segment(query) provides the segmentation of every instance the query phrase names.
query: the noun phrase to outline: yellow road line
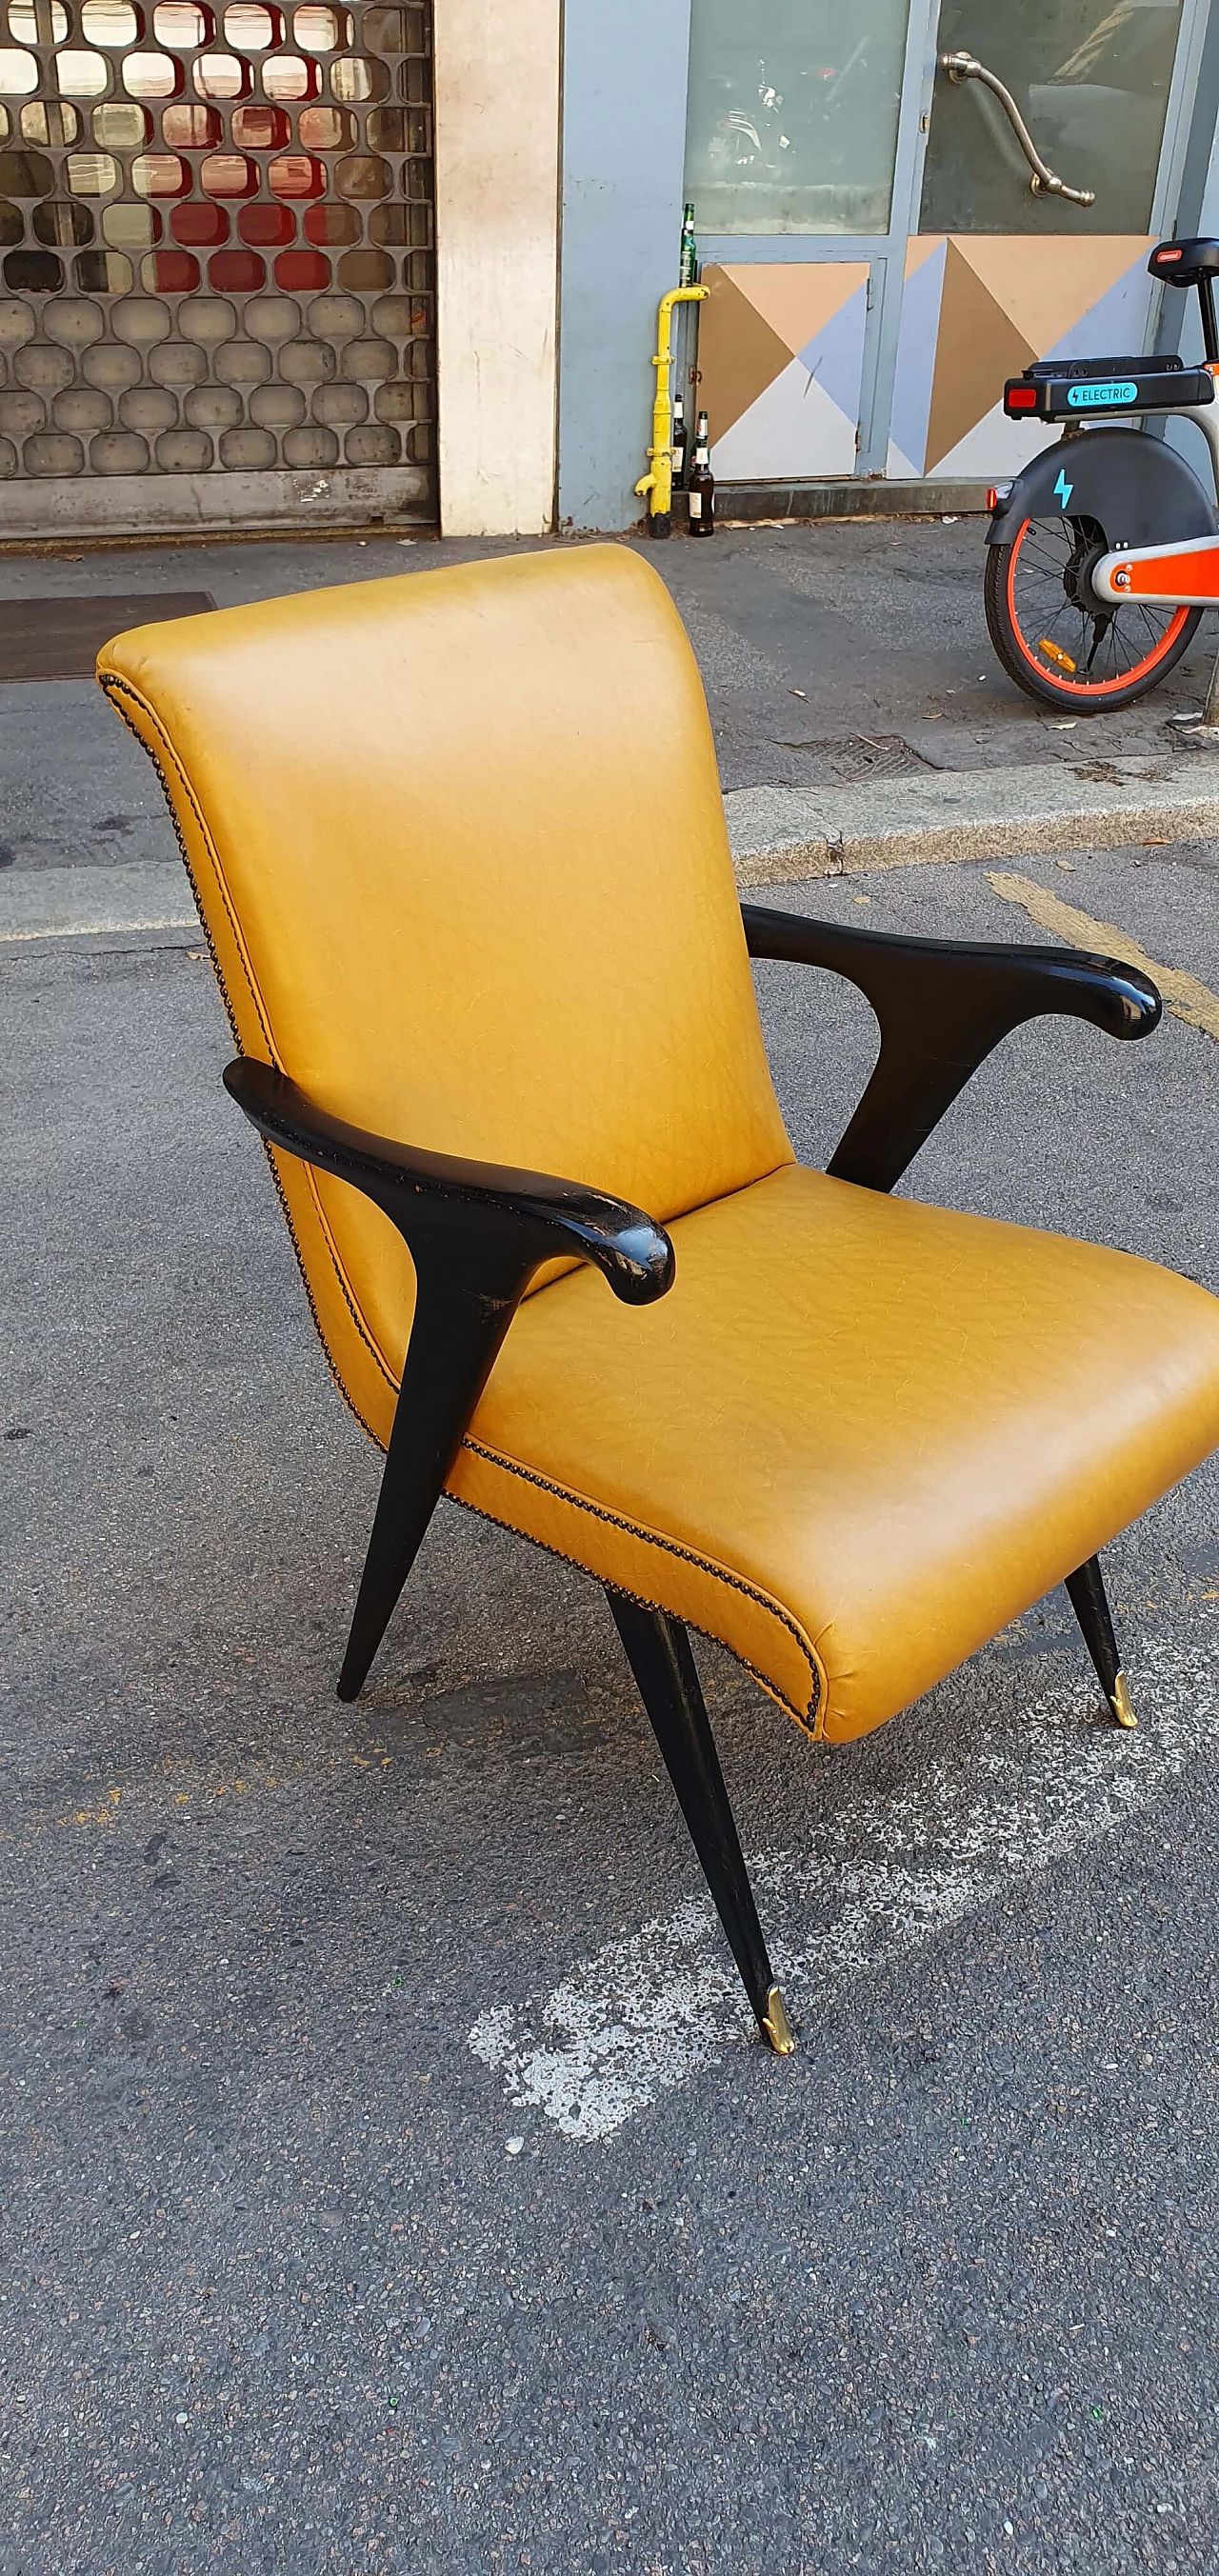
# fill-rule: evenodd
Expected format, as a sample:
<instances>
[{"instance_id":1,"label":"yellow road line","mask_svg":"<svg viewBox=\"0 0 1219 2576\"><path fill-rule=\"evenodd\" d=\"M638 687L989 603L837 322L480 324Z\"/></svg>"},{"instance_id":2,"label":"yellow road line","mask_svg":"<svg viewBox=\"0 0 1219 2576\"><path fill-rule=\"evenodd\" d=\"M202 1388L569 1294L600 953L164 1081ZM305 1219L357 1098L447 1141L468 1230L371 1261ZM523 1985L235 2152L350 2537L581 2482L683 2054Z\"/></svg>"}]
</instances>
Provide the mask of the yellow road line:
<instances>
[{"instance_id":1,"label":"yellow road line","mask_svg":"<svg viewBox=\"0 0 1219 2576\"><path fill-rule=\"evenodd\" d=\"M1035 881L1015 872L988 871L989 884L1003 899L1019 904L1035 923L1081 949L1104 954L1142 969L1153 979L1174 1016L1202 1029L1219 1044L1219 996L1187 971L1151 959L1123 927L1098 920L1065 901Z\"/></svg>"}]
</instances>

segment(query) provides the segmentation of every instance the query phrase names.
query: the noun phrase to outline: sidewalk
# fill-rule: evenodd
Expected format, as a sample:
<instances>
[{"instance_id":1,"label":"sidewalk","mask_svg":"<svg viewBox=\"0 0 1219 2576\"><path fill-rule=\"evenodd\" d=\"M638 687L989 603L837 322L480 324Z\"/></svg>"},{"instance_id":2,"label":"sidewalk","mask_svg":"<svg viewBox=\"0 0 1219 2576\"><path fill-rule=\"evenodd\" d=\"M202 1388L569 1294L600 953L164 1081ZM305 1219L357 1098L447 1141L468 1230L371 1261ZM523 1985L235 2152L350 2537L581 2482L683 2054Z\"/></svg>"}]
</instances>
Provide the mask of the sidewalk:
<instances>
[{"instance_id":1,"label":"sidewalk","mask_svg":"<svg viewBox=\"0 0 1219 2576\"><path fill-rule=\"evenodd\" d=\"M719 531L713 545L638 543L669 585L689 630L706 683L741 883L774 883L935 860L1017 856L1219 836L1219 759L1181 747L1166 718L1200 703L1215 647L1206 624L1192 652L1149 700L1125 713L1065 721L1023 699L995 664L981 613L982 519L858 522ZM176 852L151 771L87 679L0 684L5 757L0 823L0 935L30 937L60 931L192 921ZM0 616L7 601L203 589L219 606L336 583L415 571L511 549L499 543L385 539L129 548L75 555L0 557ZM49 882L43 872L86 869L90 883Z\"/></svg>"}]
</instances>

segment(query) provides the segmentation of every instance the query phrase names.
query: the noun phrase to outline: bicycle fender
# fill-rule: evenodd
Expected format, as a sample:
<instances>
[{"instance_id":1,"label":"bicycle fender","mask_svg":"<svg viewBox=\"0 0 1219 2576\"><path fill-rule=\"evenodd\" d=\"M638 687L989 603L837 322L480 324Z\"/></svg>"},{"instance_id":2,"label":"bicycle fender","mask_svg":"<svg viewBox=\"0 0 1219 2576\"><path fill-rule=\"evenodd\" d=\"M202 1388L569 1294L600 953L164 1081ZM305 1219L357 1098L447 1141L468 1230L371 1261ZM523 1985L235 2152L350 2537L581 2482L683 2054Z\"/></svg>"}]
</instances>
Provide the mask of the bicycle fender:
<instances>
[{"instance_id":1,"label":"bicycle fender","mask_svg":"<svg viewBox=\"0 0 1219 2576\"><path fill-rule=\"evenodd\" d=\"M1037 457L1018 475L991 520L986 542L991 545L1011 544L1026 520L1061 516L1095 519L1103 529L1109 549L1162 543L1219 534L1219 519L1199 480L1177 452L1162 441L1135 430L1115 427L1097 429L1057 443Z\"/></svg>"}]
</instances>

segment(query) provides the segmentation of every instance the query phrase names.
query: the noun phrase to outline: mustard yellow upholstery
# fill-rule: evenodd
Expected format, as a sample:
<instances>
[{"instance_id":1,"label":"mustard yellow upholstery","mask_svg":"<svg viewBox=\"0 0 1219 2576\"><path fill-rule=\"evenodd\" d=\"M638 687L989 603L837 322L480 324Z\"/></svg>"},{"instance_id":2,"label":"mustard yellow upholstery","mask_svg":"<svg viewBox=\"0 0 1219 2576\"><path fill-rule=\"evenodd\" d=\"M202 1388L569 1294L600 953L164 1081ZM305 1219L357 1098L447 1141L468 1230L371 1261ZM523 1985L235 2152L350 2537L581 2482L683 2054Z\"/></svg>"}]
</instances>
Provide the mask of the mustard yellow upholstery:
<instances>
[{"instance_id":1,"label":"mustard yellow upholstery","mask_svg":"<svg viewBox=\"0 0 1219 2576\"><path fill-rule=\"evenodd\" d=\"M1089 1245L878 1195L792 1165L673 1224L677 1279L665 1300L607 1321L604 1286L587 1270L558 1281L519 1310L450 1484L461 1498L729 1643L794 1715L834 1740L853 1738L894 1714L1100 1548L1219 1441L1219 1300L1151 1264Z\"/></svg>"},{"instance_id":2,"label":"mustard yellow upholstery","mask_svg":"<svg viewBox=\"0 0 1219 2576\"><path fill-rule=\"evenodd\" d=\"M702 691L681 625L658 578L626 549L594 546L329 591L130 633L101 655L102 685L160 765L241 1050L281 1067L320 1106L355 1125L435 1151L561 1174L629 1200L670 1225L678 1267L670 1294L638 1310L616 1304L595 1274L554 1264L516 1315L449 1482L457 1497L723 1641L802 1724L841 1740L880 1724L1086 1559L1219 1442L1219 1301L1154 1265L1052 1236L888 1199L796 1166L766 1069ZM374 1438L387 1442L413 1305L412 1266L390 1222L351 1188L281 1154L277 1174L319 1330L342 1388Z\"/></svg>"},{"instance_id":3,"label":"mustard yellow upholstery","mask_svg":"<svg viewBox=\"0 0 1219 2576\"><path fill-rule=\"evenodd\" d=\"M98 677L161 767L240 1048L281 1067L335 1116L428 1149L584 1179L657 1215L697 1206L791 1157L768 1075L736 900L714 754L696 664L663 586L625 548L595 547L562 560L540 555L328 591L134 631L103 650ZM412 1299L410 1260L387 1218L347 1186L281 1155L277 1174L325 1345L357 1414L384 1440L401 1359Z\"/></svg>"}]
</instances>

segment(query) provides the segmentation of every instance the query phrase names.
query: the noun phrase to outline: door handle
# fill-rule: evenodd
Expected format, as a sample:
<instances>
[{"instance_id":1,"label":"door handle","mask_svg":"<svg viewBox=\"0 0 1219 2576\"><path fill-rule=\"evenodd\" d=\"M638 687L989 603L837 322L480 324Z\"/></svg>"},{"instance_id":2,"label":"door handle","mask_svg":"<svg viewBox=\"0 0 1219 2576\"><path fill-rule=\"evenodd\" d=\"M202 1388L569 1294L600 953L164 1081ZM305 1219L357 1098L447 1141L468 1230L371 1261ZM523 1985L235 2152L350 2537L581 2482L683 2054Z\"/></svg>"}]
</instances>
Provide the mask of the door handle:
<instances>
[{"instance_id":1,"label":"door handle","mask_svg":"<svg viewBox=\"0 0 1219 2576\"><path fill-rule=\"evenodd\" d=\"M1033 194L1050 193L1081 207L1089 207L1095 203L1095 192L1072 189L1052 171L1037 151L1012 94L996 75L966 51L940 55L939 66L955 84L975 79L987 87L1004 108L1031 171L1030 189Z\"/></svg>"}]
</instances>

